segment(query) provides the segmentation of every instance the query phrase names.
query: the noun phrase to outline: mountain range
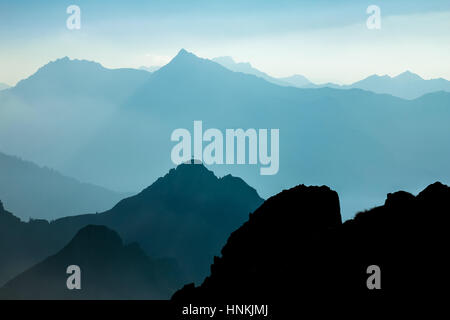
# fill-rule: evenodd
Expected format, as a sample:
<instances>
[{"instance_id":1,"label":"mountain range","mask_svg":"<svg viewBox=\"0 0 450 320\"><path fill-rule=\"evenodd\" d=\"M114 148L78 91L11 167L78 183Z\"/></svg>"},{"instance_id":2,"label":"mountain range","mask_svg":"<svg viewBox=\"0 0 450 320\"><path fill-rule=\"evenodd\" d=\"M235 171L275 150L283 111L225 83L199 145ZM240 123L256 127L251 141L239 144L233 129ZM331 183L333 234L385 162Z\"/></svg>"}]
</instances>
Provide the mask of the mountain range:
<instances>
[{"instance_id":1,"label":"mountain range","mask_svg":"<svg viewBox=\"0 0 450 320\"><path fill-rule=\"evenodd\" d=\"M183 283L194 280L192 276L185 277L186 265L182 254L177 257L182 263L178 265L175 259L150 258L147 252L161 250L172 257L176 247L186 250L192 266L198 258L204 263L212 259L211 273L199 287L189 283L173 295L173 300L178 303L245 301L249 298L269 303L298 301L295 307L314 308L327 301L329 306L346 306L347 301L378 303L387 299L416 296L424 292L434 296L442 285L442 276L448 268L444 253L449 239L446 230L449 218L445 213L450 210L450 188L438 182L428 186L416 196L403 191L388 194L385 204L357 214L354 218L342 223L338 193L325 186L310 186L300 185L273 196L253 211L242 225L223 232L228 239L219 256L206 260L203 255L215 254L203 245L216 240L212 234L225 230L222 226L234 212L233 203L243 204L256 193L238 178L226 177L221 181L200 164L186 164L178 167L137 196L125 199L110 211L102 214L63 218L56 222L37 221L23 222L4 209L0 201L0 275L5 276L5 266L16 273L0 290L0 299L166 299ZM65 271L69 265L78 265L82 271L81 290L68 290L65 285L68 275ZM141 223L147 226L147 238L143 237L136 243L125 244L118 233L105 226L115 224L123 229L122 234L129 238L143 234L140 229ZM373 268L381 272L382 290L369 290L369 285ZM216 208L211 206L209 214L195 215L194 211L202 211L203 205L218 201ZM38 254L42 255L37 263L29 260L23 272L14 267ZM224 199L228 199L226 219L220 212ZM147 239L149 250L142 250L141 246ZM179 210L174 220L170 208ZM83 224L89 221L102 225ZM161 234L152 236L161 227ZM180 229L179 219L186 230ZM56 252L47 256L49 250Z\"/></svg>"},{"instance_id":2,"label":"mountain range","mask_svg":"<svg viewBox=\"0 0 450 320\"><path fill-rule=\"evenodd\" d=\"M297 74L292 76L281 78L274 78L252 67L250 63L246 62L237 63L230 57L219 57L212 60L232 71L254 75L276 84L285 86L288 85L301 88L319 88L328 87L336 89L349 89L356 88L382 94L388 94L405 99L415 99L425 94L440 91L445 91L450 92L450 81L441 78L425 80L418 75L408 71L406 71L394 77L386 75L381 76L377 75L372 75L366 78L348 85L340 85L332 83L317 84L313 83L303 76Z\"/></svg>"},{"instance_id":3,"label":"mountain range","mask_svg":"<svg viewBox=\"0 0 450 320\"><path fill-rule=\"evenodd\" d=\"M102 225L118 232L126 243L137 242L148 255L157 259L168 258L175 260L179 267L179 278L188 281L198 282L207 274L209 265L230 233L246 221L248 214L256 209L263 201L254 190L239 178L228 176L218 178L201 164L183 164L174 169L138 194L122 200L110 210L96 214L87 214L62 218L49 222L45 220L32 220L24 222L3 209L0 218L0 285L47 257L61 250L76 234L79 230L89 225Z\"/></svg>"},{"instance_id":4,"label":"mountain range","mask_svg":"<svg viewBox=\"0 0 450 320\"><path fill-rule=\"evenodd\" d=\"M123 193L114 192L104 188L90 184L80 182L75 179L67 177L54 170L44 167L40 167L32 163L0 152L0 198L9 209L17 216L24 220L29 218L53 220L60 217L77 214L90 211L103 211L113 206L127 194Z\"/></svg>"},{"instance_id":5,"label":"mountain range","mask_svg":"<svg viewBox=\"0 0 450 320\"><path fill-rule=\"evenodd\" d=\"M0 83L0 90L4 90L5 89L10 88L10 86L6 84L2 83Z\"/></svg>"},{"instance_id":6,"label":"mountain range","mask_svg":"<svg viewBox=\"0 0 450 320\"><path fill-rule=\"evenodd\" d=\"M259 176L259 165L217 165L211 167L220 177L229 174L241 177L266 198L300 181L312 185L328 185L340 193L343 217L350 219L358 209L373 206L383 200L386 193L400 188L412 192L429 181L450 181L450 174L447 163L450 159L450 151L442 146L450 145L450 129L447 122L450 117L450 92L437 92L426 94L417 99L408 100L358 89L343 90L330 88L298 88L274 84L254 75L231 71L210 60L202 59L182 49L170 63L151 73L141 70L109 70L96 63L76 60L61 59L44 66L34 75L22 81L15 87L0 93L0 150L47 166L80 180L120 191L140 190L172 166L170 155L174 144L170 140L171 133L178 128L192 129L194 120L202 120L205 128L216 128L223 131L228 128L275 128L280 130L280 170L276 176Z\"/></svg>"},{"instance_id":7,"label":"mountain range","mask_svg":"<svg viewBox=\"0 0 450 320\"><path fill-rule=\"evenodd\" d=\"M232 57L226 56L214 58L211 60L217 63L234 72L238 72L246 74L254 75L267 81L275 84L285 86L289 86L293 84L288 81L284 81L284 79L279 79L272 77L265 73L254 68L250 63L246 62L240 62L238 63L234 61ZM309 84L309 80L307 83Z\"/></svg>"}]
</instances>

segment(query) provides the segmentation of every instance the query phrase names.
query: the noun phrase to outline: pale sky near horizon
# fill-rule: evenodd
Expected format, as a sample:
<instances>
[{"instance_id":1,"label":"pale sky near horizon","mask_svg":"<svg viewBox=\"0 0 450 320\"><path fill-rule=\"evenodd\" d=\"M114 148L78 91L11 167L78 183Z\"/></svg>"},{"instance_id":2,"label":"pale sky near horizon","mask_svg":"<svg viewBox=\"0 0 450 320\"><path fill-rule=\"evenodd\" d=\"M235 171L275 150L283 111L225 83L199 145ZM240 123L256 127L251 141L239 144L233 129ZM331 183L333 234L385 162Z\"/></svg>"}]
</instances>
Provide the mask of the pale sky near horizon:
<instances>
[{"instance_id":1,"label":"pale sky near horizon","mask_svg":"<svg viewBox=\"0 0 450 320\"><path fill-rule=\"evenodd\" d=\"M373 74L394 76L407 70L414 72L426 79L443 77L450 81L450 1L373 1L347 0L339 1L317 0L313 1L263 0L213 0L95 1L91 0L67 1L33 1L19 0L12 3L0 0L0 82L13 85L18 81L31 75L40 67L52 60L65 56L96 61L109 68L150 66L166 64L182 47L201 57L210 58L221 56L232 56L237 62L250 62L255 68L277 77L301 74L316 83L331 82L346 84L354 82ZM81 30L68 30L66 26L66 7L76 3L81 9ZM381 30L369 30L366 26L367 15L366 8L373 4L381 8Z\"/></svg>"}]
</instances>

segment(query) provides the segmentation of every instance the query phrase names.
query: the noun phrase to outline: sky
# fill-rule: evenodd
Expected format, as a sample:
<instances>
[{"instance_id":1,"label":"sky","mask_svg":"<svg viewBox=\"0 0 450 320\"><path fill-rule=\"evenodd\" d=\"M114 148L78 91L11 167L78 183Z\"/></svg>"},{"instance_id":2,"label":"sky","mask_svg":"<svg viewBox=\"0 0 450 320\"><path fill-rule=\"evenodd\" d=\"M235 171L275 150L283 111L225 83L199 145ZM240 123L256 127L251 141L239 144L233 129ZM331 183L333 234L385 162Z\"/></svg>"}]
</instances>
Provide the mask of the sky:
<instances>
[{"instance_id":1,"label":"sky","mask_svg":"<svg viewBox=\"0 0 450 320\"><path fill-rule=\"evenodd\" d=\"M333 82L341 84L348 84L374 74L395 76L409 69L426 79L442 77L450 80L450 1L356 0L331 1L323 0L300 1L274 0L205 0L101 1L97 0L11 1L0 0L0 82L15 85L18 81L31 75L40 67L51 61L65 56L96 61L109 68L150 66L166 64L182 47L201 57L210 58L221 56L231 56L238 62L249 62L256 68L273 76L280 77L301 74L316 83ZM74 4L81 8L81 29L71 31L66 27L67 7ZM369 5L377 5L381 11L381 29L367 29L366 21L370 15L365 11Z\"/></svg>"}]
</instances>

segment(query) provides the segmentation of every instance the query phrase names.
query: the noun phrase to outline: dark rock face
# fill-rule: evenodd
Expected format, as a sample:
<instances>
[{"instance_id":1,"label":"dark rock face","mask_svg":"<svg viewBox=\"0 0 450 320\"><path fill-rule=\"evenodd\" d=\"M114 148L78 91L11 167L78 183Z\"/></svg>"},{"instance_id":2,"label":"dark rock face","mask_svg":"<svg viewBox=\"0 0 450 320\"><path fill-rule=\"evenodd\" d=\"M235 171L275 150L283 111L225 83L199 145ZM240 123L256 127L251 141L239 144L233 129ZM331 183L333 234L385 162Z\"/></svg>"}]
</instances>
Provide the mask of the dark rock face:
<instances>
[{"instance_id":1,"label":"dark rock face","mask_svg":"<svg viewBox=\"0 0 450 320\"><path fill-rule=\"evenodd\" d=\"M207 278L201 287L193 290L186 288L176 294L174 298L185 297L224 299L232 297L233 299L264 298L276 296L285 292L287 287L294 286L292 275L296 274L302 277L299 267L304 269L311 263L310 259L314 254L313 250L321 234L332 228L340 227L341 223L339 200L337 193L324 186L320 187L308 187L301 185L284 191L268 200L250 216L249 220L240 228L231 234L226 245L222 250L222 258L216 258L211 268L211 276Z\"/></svg>"},{"instance_id":2,"label":"dark rock face","mask_svg":"<svg viewBox=\"0 0 450 320\"><path fill-rule=\"evenodd\" d=\"M211 274L199 288L188 284L172 297L177 301L246 301L250 299L273 302L298 299L300 304L327 302L345 303L390 297L423 296L424 292L435 293L442 284L442 278L446 273L445 251L449 240L448 226L450 211L450 187L435 182L416 196L402 191L389 194L384 205L358 214L353 219L341 224L337 194L326 187L311 187L299 186L272 197L251 215L249 221L231 235L223 250L221 258L216 258L211 268ZM381 290L369 290L366 283L369 276L367 268L372 265L380 266Z\"/></svg>"},{"instance_id":3,"label":"dark rock face","mask_svg":"<svg viewBox=\"0 0 450 320\"><path fill-rule=\"evenodd\" d=\"M55 255L46 259L9 282L0 291L0 298L7 299L166 299L179 283L177 266L173 262L162 260L153 260L146 256L137 244L123 245L122 240L117 233L103 226L97 226L89 225L79 231L69 244ZM66 281L69 276L66 272L69 265L78 265L81 270L81 290L67 290Z\"/></svg>"}]
</instances>

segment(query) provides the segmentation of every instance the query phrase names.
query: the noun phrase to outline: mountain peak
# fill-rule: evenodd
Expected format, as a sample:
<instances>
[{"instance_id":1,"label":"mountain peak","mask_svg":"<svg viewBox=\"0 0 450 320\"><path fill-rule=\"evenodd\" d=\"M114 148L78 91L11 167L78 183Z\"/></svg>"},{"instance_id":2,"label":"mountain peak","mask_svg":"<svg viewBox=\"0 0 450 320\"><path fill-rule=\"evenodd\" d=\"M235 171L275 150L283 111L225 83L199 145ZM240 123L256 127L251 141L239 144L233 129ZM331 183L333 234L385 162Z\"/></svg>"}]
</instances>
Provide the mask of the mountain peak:
<instances>
[{"instance_id":1,"label":"mountain peak","mask_svg":"<svg viewBox=\"0 0 450 320\"><path fill-rule=\"evenodd\" d=\"M57 66L61 67L62 66L68 66L72 67L83 66L93 66L97 68L102 68L103 70L103 66L99 63L94 61L85 60L81 59L72 59L67 56L65 56L52 61L51 61L42 67L41 69Z\"/></svg>"},{"instance_id":2,"label":"mountain peak","mask_svg":"<svg viewBox=\"0 0 450 320\"><path fill-rule=\"evenodd\" d=\"M176 73L178 77L179 73L184 73L184 74L192 72L196 75L201 69L206 67L209 71L209 65L213 64L216 65L215 63L209 60L201 58L190 52L182 48L175 57L167 64L163 67L159 69L156 73L160 75L166 73L168 70L169 74Z\"/></svg>"},{"instance_id":3,"label":"mountain peak","mask_svg":"<svg viewBox=\"0 0 450 320\"><path fill-rule=\"evenodd\" d=\"M214 173L206 168L205 166L200 160L192 159L187 162L180 164L174 169L170 170L172 172L185 172L206 173L214 175Z\"/></svg>"},{"instance_id":4,"label":"mountain peak","mask_svg":"<svg viewBox=\"0 0 450 320\"><path fill-rule=\"evenodd\" d=\"M180 189L178 188L186 189L184 193L190 193L195 190L191 189L192 188L196 189L201 188L215 184L215 180L218 180L214 173L206 168L202 163L192 159L192 162L187 163L183 163L172 169L164 176L160 178L154 183L144 190L143 193L147 193L160 188L172 190L172 188Z\"/></svg>"},{"instance_id":5,"label":"mountain peak","mask_svg":"<svg viewBox=\"0 0 450 320\"><path fill-rule=\"evenodd\" d=\"M118 234L114 231L102 225L89 225L81 229L80 229L74 237L66 247L68 249L84 249L89 248L99 252L104 252L113 250L119 248L123 246L122 240Z\"/></svg>"},{"instance_id":6,"label":"mountain peak","mask_svg":"<svg viewBox=\"0 0 450 320\"><path fill-rule=\"evenodd\" d=\"M418 198L425 198L430 196L431 195L440 196L438 195L450 194L450 187L441 183L442 182L436 182L432 184L431 184L424 189L424 190L419 193Z\"/></svg>"},{"instance_id":7,"label":"mountain peak","mask_svg":"<svg viewBox=\"0 0 450 320\"><path fill-rule=\"evenodd\" d=\"M388 79L392 78L385 74L385 75L372 74L374 75L371 75L360 81L369 80L387 79Z\"/></svg>"},{"instance_id":8,"label":"mountain peak","mask_svg":"<svg viewBox=\"0 0 450 320\"><path fill-rule=\"evenodd\" d=\"M182 48L181 48L177 55L189 54L189 53L186 49Z\"/></svg>"},{"instance_id":9,"label":"mountain peak","mask_svg":"<svg viewBox=\"0 0 450 320\"><path fill-rule=\"evenodd\" d=\"M420 76L408 70L400 74L393 78L396 78L394 79L411 80L424 80Z\"/></svg>"},{"instance_id":10,"label":"mountain peak","mask_svg":"<svg viewBox=\"0 0 450 320\"><path fill-rule=\"evenodd\" d=\"M196 55L188 51L183 48L182 48L172 60L172 61L178 59L195 58L199 58Z\"/></svg>"}]
</instances>

